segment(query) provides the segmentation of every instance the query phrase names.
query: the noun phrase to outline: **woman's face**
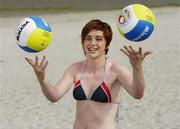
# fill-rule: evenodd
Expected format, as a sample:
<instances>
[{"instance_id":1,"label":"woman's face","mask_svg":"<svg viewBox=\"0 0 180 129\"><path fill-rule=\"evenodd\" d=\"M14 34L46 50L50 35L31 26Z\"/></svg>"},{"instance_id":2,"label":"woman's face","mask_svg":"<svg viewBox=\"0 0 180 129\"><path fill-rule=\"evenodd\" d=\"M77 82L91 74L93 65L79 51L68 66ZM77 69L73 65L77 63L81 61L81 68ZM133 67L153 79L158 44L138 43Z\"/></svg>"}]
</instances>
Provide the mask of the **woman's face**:
<instances>
[{"instance_id":1,"label":"woman's face","mask_svg":"<svg viewBox=\"0 0 180 129\"><path fill-rule=\"evenodd\" d=\"M87 57L96 58L97 58L103 55L103 56L105 55L105 51L106 41L103 34L103 31L95 30L90 31L88 34L87 34L85 38L83 47Z\"/></svg>"}]
</instances>

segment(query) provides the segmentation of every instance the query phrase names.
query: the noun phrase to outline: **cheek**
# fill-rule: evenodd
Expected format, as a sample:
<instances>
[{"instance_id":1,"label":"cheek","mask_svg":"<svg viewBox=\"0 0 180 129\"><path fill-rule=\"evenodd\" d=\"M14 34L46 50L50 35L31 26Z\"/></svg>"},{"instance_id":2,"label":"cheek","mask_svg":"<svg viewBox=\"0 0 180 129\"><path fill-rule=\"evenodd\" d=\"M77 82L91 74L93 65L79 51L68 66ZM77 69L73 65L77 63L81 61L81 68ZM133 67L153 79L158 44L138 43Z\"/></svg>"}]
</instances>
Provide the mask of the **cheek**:
<instances>
[{"instance_id":1,"label":"cheek","mask_svg":"<svg viewBox=\"0 0 180 129\"><path fill-rule=\"evenodd\" d=\"M84 44L82 46L84 55L86 55L86 48Z\"/></svg>"},{"instance_id":2,"label":"cheek","mask_svg":"<svg viewBox=\"0 0 180 129\"><path fill-rule=\"evenodd\" d=\"M84 42L83 47L84 51L87 47L87 46Z\"/></svg>"},{"instance_id":3,"label":"cheek","mask_svg":"<svg viewBox=\"0 0 180 129\"><path fill-rule=\"evenodd\" d=\"M103 50L107 49L106 48L106 44L104 43L102 43L101 48Z\"/></svg>"},{"instance_id":4,"label":"cheek","mask_svg":"<svg viewBox=\"0 0 180 129\"><path fill-rule=\"evenodd\" d=\"M87 44L84 43L83 46L83 51L86 52L87 50Z\"/></svg>"}]
</instances>

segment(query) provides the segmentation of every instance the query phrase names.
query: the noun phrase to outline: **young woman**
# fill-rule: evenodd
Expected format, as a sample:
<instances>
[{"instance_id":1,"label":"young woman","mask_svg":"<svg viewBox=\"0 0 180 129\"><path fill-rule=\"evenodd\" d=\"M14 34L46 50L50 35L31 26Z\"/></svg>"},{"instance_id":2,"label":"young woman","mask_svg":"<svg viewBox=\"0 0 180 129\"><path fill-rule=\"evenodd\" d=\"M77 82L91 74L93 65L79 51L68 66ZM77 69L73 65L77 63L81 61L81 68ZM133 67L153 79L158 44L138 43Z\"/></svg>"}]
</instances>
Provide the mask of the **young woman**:
<instances>
[{"instance_id":1,"label":"young woman","mask_svg":"<svg viewBox=\"0 0 180 129\"><path fill-rule=\"evenodd\" d=\"M83 49L85 55L85 59L77 62L69 66L65 71L62 77L56 85L52 86L46 81L45 76L45 70L48 64L45 56L39 62L37 55L34 62L32 59L25 58L27 61L33 68L39 81L43 94L52 102L56 102L64 96L70 88L74 88L73 92L73 96L76 101L76 115L74 124L73 129L116 129L116 116L118 107L119 99L120 89L123 88L133 97L136 99L141 99L143 96L145 85L143 76L142 63L144 58L152 52L148 51L143 52L141 48L137 51L130 46L124 46L124 48L120 49L123 53L129 57L130 62L132 66L132 73L125 67L117 63L116 61L106 58L106 56L112 37L112 32L110 27L108 24L97 19L92 20L85 25L82 31L81 38Z\"/></svg>"}]
</instances>

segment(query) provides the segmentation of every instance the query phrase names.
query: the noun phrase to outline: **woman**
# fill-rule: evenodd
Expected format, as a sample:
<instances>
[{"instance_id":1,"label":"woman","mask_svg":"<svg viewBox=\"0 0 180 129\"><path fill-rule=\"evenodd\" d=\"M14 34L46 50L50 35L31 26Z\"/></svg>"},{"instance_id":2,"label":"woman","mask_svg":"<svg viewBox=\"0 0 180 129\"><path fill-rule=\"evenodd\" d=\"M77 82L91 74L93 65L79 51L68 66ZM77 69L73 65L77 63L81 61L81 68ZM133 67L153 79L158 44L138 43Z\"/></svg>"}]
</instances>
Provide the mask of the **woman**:
<instances>
[{"instance_id":1,"label":"woman","mask_svg":"<svg viewBox=\"0 0 180 129\"><path fill-rule=\"evenodd\" d=\"M73 129L116 129L116 121L115 120L117 112L120 89L123 88L133 97L136 99L141 99L143 96L145 85L143 76L142 63L143 59L152 52L148 51L142 52L141 48L136 52L131 46L127 47L125 45L123 49L120 49L124 54L128 56L133 70L133 74L126 68L115 61L110 59L107 59L106 56L112 37L112 32L110 27L108 24L97 19L92 20L85 25L82 31L81 40L84 52L86 58L69 66L64 72L63 76L55 86L51 86L45 79L45 70L48 64L45 55L40 63L39 62L37 55L34 61L25 57L27 61L33 68L39 81L42 91L49 101L56 102L64 96L71 87L74 88L73 92L73 96L76 100L76 115Z\"/></svg>"}]
</instances>

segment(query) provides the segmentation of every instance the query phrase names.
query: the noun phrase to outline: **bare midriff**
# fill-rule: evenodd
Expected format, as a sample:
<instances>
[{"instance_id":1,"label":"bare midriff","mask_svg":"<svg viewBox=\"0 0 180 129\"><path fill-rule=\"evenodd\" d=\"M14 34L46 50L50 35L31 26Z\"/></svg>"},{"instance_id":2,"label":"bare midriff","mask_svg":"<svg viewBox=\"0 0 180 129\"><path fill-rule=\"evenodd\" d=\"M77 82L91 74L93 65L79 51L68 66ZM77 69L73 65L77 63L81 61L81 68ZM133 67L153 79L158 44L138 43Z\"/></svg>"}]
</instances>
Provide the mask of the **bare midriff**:
<instances>
[{"instance_id":1,"label":"bare midriff","mask_svg":"<svg viewBox=\"0 0 180 129\"><path fill-rule=\"evenodd\" d=\"M82 101L77 101L76 109L76 113L74 125L73 129L116 129L115 119L117 111L117 109L118 105L113 103L105 103L95 102L91 100L84 100Z\"/></svg>"}]
</instances>

